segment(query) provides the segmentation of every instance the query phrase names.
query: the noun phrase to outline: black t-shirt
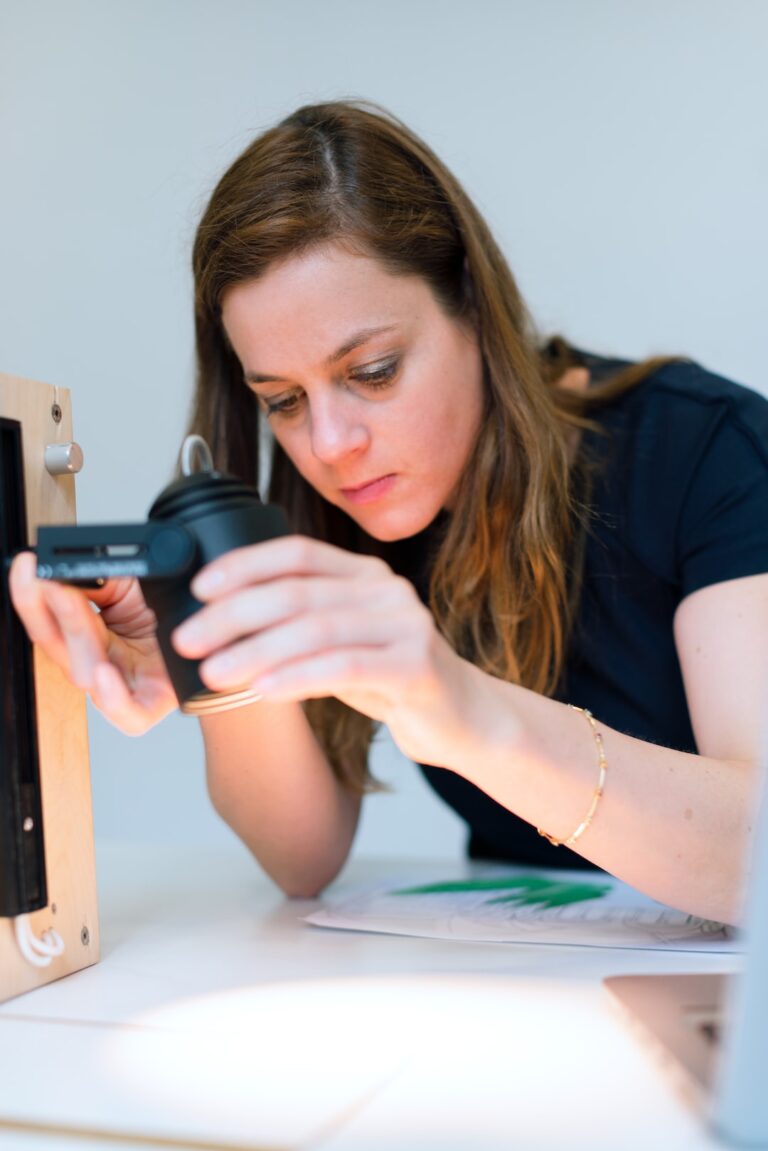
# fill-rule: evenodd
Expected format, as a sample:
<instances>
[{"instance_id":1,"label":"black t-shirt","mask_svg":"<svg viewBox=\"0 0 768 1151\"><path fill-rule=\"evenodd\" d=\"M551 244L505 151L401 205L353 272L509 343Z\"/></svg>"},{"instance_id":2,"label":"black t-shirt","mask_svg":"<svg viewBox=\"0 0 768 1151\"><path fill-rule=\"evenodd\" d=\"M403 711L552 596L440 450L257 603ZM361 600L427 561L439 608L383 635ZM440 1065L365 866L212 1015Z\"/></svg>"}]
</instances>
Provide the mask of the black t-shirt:
<instances>
[{"instance_id":1,"label":"black t-shirt","mask_svg":"<svg viewBox=\"0 0 768 1151\"><path fill-rule=\"evenodd\" d=\"M582 589L565 670L555 698L591 709L598 720L619 731L678 750L696 751L673 634L673 615L684 597L708 585L768 571L768 401L754 392L715 375L688 360L667 365L592 417L601 429L585 433L583 448L593 462L592 513L586 539ZM530 826L450 770L421 765L429 785L469 823L469 855L541 866L586 867L587 860L563 847L554 848ZM438 525L392 547L387 559L425 595ZM593 380L615 373L624 364L584 355Z\"/></svg>"}]
</instances>

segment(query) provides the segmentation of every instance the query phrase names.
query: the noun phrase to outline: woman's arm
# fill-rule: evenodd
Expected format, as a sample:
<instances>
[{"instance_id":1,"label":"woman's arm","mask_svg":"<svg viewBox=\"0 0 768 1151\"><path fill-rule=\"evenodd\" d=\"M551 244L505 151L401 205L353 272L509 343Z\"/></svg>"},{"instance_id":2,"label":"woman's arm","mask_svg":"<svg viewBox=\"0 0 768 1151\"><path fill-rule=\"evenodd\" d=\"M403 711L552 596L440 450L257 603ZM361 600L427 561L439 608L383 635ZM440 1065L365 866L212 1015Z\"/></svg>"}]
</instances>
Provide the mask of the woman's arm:
<instances>
[{"instance_id":1,"label":"woman's arm","mask_svg":"<svg viewBox=\"0 0 768 1151\"><path fill-rule=\"evenodd\" d=\"M226 556L207 569L219 580L194 592L210 602L196 617L197 635L185 630L182 651L206 658L200 673L209 686L222 688L251 679L273 704L332 694L387 724L402 751L415 760L455 770L525 820L561 839L575 830L587 812L598 778L597 749L589 724L567 706L487 675L453 653L410 586L379 562L294 536ZM755 809L757 772L754 764L768 681L768 575L719 584L691 595L678 609L676 636L700 756L673 751L601 727L608 764L605 792L592 823L575 847L582 855L651 896L694 914L733 923L741 916L744 853L748 847Z\"/></svg>"},{"instance_id":2,"label":"woman's arm","mask_svg":"<svg viewBox=\"0 0 768 1151\"><path fill-rule=\"evenodd\" d=\"M216 810L248 847L267 872L288 896L313 897L336 876L348 856L358 821L361 799L338 782L319 746L299 704L264 701L201 719L205 746L209 795Z\"/></svg>"},{"instance_id":3,"label":"woman's arm","mask_svg":"<svg viewBox=\"0 0 768 1151\"><path fill-rule=\"evenodd\" d=\"M599 723L608 764L605 789L591 825L577 841L575 851L661 902L719 921L738 924L743 910L745 853L750 849L761 779L757 761L768 731L768 574L713 585L689 596L678 608L674 631L699 755L677 752L624 735ZM562 840L577 828L587 812L598 780L598 748L586 719L564 705L470 669L466 680L473 685L466 699L470 730L487 735L460 748L451 767L518 815Z\"/></svg>"},{"instance_id":4,"label":"woman's arm","mask_svg":"<svg viewBox=\"0 0 768 1151\"><path fill-rule=\"evenodd\" d=\"M753 762L742 758L687 754L635 739L607 727L596 716L608 763L604 793L590 825L573 847L579 854L654 898L694 914L729 923L739 923L742 909L744 854L749 844L755 813L758 773ZM485 712L488 737L474 748L469 745L451 766L503 805L560 840L568 838L586 816L598 779L598 752L592 733L584 718L564 705L512 685L493 680L479 688L487 697L477 710ZM505 710L516 719L506 722L502 717Z\"/></svg>"},{"instance_id":5,"label":"woman's arm","mask_svg":"<svg viewBox=\"0 0 768 1151\"><path fill-rule=\"evenodd\" d=\"M745 853L750 849L760 782L759 755L768 730L768 574L713 585L688 597L679 607L674 629L699 755L677 752L624 735L599 723L608 764L605 789L591 825L577 841L575 851L661 902L719 921L739 923L743 909ZM585 718L564 705L470 669L466 680L473 685L466 699L470 730L488 734L476 743L470 738L449 765L516 814L561 840L576 830L587 812L598 780L598 748Z\"/></svg>"}]
</instances>

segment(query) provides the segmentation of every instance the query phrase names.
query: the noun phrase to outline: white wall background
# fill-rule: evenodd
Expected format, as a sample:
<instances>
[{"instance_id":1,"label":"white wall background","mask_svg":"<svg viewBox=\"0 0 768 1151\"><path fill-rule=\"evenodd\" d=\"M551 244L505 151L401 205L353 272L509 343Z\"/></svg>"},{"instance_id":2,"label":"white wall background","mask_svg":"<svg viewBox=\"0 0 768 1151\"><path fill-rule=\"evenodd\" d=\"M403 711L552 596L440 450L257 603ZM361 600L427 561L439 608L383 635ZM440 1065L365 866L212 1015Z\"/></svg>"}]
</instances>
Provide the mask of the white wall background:
<instances>
[{"instance_id":1,"label":"white wall background","mask_svg":"<svg viewBox=\"0 0 768 1151\"><path fill-rule=\"evenodd\" d=\"M216 178L255 134L303 102L360 95L383 103L421 133L458 174L496 229L542 330L561 330L586 347L629 355L681 351L767 392L765 344L768 266L768 3L763 0L391 0L130 0L0 0L0 369L72 388L76 435L87 456L78 484L80 520L139 519L170 475L184 426L192 382L190 246L196 222ZM138 742L122 736L91 712L91 748L97 837L228 843L232 835L210 810L205 794L200 740L195 721L173 716ZM369 799L356 850L372 853L453 855L463 843L463 829L391 747L380 746L374 764L396 793Z\"/></svg>"}]
</instances>

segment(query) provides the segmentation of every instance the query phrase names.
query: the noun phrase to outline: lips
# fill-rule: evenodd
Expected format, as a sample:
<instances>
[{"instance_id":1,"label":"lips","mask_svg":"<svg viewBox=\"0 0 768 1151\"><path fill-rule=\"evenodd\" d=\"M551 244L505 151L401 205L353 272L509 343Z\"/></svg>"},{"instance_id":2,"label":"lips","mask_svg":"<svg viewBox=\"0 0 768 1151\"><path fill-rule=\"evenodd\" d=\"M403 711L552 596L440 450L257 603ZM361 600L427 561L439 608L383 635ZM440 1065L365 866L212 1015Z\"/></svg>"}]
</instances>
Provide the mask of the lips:
<instances>
[{"instance_id":1,"label":"lips","mask_svg":"<svg viewBox=\"0 0 768 1151\"><path fill-rule=\"evenodd\" d=\"M396 479L395 474L388 474L359 485L342 488L341 492L346 499L354 503L368 503L380 498L390 490Z\"/></svg>"}]
</instances>

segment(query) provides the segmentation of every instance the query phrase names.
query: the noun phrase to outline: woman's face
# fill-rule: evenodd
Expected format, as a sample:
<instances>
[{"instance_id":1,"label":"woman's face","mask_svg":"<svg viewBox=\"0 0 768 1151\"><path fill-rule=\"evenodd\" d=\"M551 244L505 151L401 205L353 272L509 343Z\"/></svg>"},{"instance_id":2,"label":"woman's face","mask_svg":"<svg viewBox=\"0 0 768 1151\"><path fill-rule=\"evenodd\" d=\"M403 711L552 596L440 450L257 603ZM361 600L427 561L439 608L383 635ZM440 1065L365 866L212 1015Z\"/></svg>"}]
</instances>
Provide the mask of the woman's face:
<instances>
[{"instance_id":1,"label":"woman's face","mask_svg":"<svg viewBox=\"0 0 768 1151\"><path fill-rule=\"evenodd\" d=\"M237 284L223 296L223 326L275 437L298 471L326 500L342 509L372 537L385 541L407 538L426 527L443 508L448 508L478 434L483 404L482 360L474 331L443 313L426 282L415 276L393 276L377 261L330 244L273 266L260 279Z\"/></svg>"}]
</instances>

